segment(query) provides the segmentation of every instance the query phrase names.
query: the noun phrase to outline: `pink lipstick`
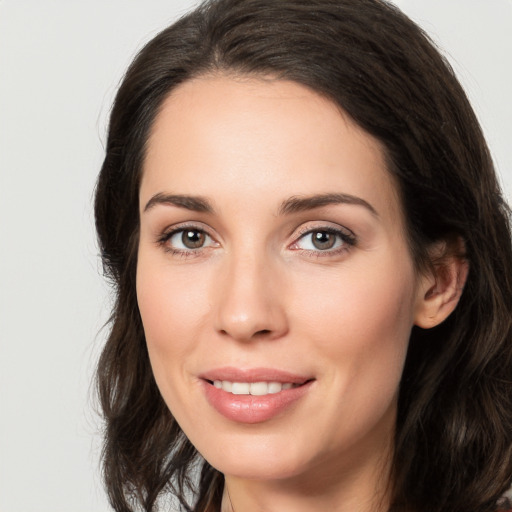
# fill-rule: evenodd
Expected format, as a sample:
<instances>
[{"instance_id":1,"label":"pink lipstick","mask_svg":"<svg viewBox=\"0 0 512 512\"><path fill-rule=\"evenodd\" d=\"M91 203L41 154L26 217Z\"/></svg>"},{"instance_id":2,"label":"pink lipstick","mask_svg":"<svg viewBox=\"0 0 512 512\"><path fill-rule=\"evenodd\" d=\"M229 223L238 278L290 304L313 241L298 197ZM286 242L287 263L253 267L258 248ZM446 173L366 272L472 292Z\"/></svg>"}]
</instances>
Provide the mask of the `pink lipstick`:
<instances>
[{"instance_id":1,"label":"pink lipstick","mask_svg":"<svg viewBox=\"0 0 512 512\"><path fill-rule=\"evenodd\" d=\"M310 377L274 369L258 368L243 370L231 367L225 367L206 372L200 376L203 382L203 387L207 400L214 409L229 420L242 423L252 424L267 421L282 413L306 394L310 389L314 379Z\"/></svg>"}]
</instances>

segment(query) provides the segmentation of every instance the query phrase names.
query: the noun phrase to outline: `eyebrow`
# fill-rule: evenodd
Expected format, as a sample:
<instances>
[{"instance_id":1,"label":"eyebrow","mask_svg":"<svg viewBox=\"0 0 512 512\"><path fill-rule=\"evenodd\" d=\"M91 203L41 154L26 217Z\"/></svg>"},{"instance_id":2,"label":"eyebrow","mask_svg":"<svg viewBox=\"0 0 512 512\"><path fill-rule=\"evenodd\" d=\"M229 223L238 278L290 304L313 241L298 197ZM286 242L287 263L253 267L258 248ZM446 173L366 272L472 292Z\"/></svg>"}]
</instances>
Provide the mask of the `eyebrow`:
<instances>
[{"instance_id":1,"label":"eyebrow","mask_svg":"<svg viewBox=\"0 0 512 512\"><path fill-rule=\"evenodd\" d=\"M282 215L305 211L330 205L341 204L345 204L362 206L369 210L374 216L379 217L378 213L373 206L362 198L348 194L338 193L327 193L303 197L301 196L294 196L284 201L279 208L279 214Z\"/></svg>"},{"instance_id":2,"label":"eyebrow","mask_svg":"<svg viewBox=\"0 0 512 512\"><path fill-rule=\"evenodd\" d=\"M157 205L170 205L197 212L209 213L213 213L213 208L209 201L206 198L198 196L181 195L158 193L153 196L150 199L146 204L143 211L146 212Z\"/></svg>"},{"instance_id":3,"label":"eyebrow","mask_svg":"<svg viewBox=\"0 0 512 512\"><path fill-rule=\"evenodd\" d=\"M380 217L373 206L362 198L348 194L338 193L328 193L309 196L294 196L282 202L278 210L278 215L287 215L310 210L334 204L345 204L362 206L371 212L373 216ZM144 208L144 213L157 205L169 205L174 206L192 211L204 213L213 213L214 209L208 199L200 196L196 196L173 194L158 193L151 197Z\"/></svg>"}]
</instances>

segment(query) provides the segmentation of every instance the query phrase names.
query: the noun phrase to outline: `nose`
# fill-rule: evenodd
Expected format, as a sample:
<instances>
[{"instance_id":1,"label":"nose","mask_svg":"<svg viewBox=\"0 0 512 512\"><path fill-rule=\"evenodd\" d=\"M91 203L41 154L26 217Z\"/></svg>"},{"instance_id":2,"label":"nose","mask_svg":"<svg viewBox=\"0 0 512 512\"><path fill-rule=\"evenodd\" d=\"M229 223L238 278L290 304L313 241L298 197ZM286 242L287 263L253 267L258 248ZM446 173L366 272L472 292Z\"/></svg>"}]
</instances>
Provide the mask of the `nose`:
<instances>
[{"instance_id":1,"label":"nose","mask_svg":"<svg viewBox=\"0 0 512 512\"><path fill-rule=\"evenodd\" d=\"M224 336L228 336L237 341L249 341L257 339L276 339L285 335L288 330L287 316L284 305L284 291L278 270L262 258L257 258L253 256L246 258L237 258L233 256L217 277L214 301L215 307L215 327L217 332Z\"/></svg>"}]
</instances>

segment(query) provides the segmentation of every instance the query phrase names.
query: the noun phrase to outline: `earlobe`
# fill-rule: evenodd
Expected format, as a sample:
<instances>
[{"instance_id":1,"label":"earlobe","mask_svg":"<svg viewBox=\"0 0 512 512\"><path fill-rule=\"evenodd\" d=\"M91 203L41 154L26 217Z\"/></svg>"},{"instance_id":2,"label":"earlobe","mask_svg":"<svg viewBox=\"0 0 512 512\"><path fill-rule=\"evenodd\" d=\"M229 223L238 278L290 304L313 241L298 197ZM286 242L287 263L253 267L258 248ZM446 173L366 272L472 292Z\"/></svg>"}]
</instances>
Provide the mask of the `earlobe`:
<instances>
[{"instance_id":1,"label":"earlobe","mask_svg":"<svg viewBox=\"0 0 512 512\"><path fill-rule=\"evenodd\" d=\"M425 329L435 327L444 321L453 311L456 307L462 294L469 270L469 263L464 257L453 253L436 259L432 272L421 277L418 289L418 299L415 313L414 324ZM459 240L459 246L463 243Z\"/></svg>"}]
</instances>

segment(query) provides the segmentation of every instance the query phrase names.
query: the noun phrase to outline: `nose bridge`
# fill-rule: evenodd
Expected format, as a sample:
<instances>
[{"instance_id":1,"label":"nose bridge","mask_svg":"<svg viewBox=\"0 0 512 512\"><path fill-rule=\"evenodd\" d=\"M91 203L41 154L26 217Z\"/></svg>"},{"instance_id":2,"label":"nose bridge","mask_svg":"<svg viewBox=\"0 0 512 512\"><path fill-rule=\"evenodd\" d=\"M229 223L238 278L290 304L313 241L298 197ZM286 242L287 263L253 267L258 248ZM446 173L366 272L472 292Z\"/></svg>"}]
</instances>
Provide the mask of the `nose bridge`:
<instances>
[{"instance_id":1,"label":"nose bridge","mask_svg":"<svg viewBox=\"0 0 512 512\"><path fill-rule=\"evenodd\" d=\"M223 263L224 267L218 276L218 284L215 300L217 307L216 316L216 330L237 340L244 341L259 337L275 338L283 335L287 331L286 317L279 288L278 270L271 257L261 249L256 251L254 247L247 247L234 250Z\"/></svg>"}]
</instances>

